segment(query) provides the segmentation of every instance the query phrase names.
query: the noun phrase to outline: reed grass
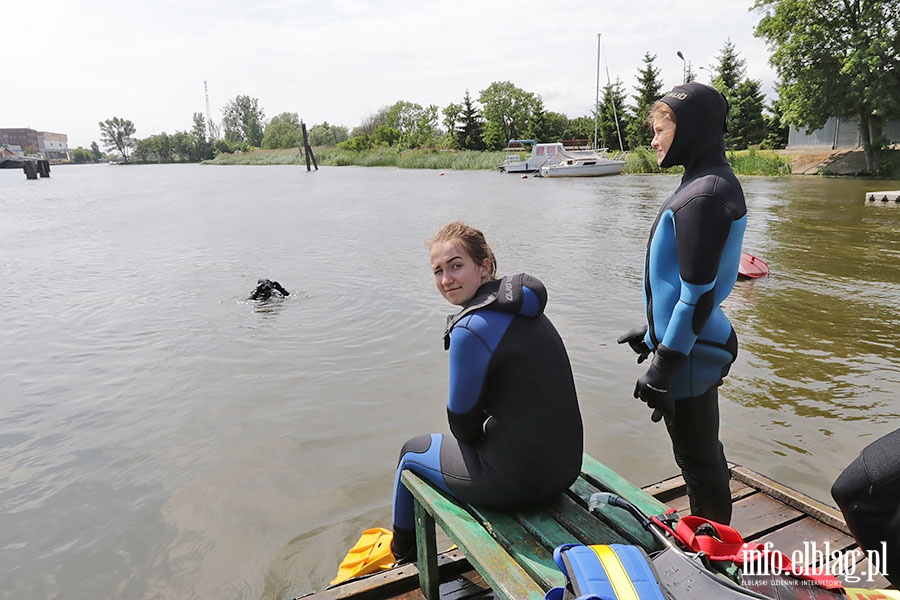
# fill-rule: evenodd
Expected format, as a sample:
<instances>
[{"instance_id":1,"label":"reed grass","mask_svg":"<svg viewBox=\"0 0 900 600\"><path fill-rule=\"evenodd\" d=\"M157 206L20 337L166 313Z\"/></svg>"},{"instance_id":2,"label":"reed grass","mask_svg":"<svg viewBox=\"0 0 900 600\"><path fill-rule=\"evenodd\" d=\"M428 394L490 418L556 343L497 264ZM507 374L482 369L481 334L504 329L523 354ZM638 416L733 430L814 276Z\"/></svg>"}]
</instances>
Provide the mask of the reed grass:
<instances>
[{"instance_id":1,"label":"reed grass","mask_svg":"<svg viewBox=\"0 0 900 600\"><path fill-rule=\"evenodd\" d=\"M335 166L395 167L409 169L462 170L496 170L505 157L505 152L485 151L445 151L428 149L400 150L388 147L380 147L361 152L345 150L332 147L321 147L312 150L319 166ZM728 159L737 175L754 175L777 176L790 174L790 158L772 151L751 150L728 152ZM305 157L296 149L281 150L260 150L246 153L220 154L213 160L204 163L216 165L274 165L305 164ZM656 152L649 148L638 148L630 152L623 173L635 174L660 173L678 174L684 171L679 167L662 170L656 165Z\"/></svg>"}]
</instances>

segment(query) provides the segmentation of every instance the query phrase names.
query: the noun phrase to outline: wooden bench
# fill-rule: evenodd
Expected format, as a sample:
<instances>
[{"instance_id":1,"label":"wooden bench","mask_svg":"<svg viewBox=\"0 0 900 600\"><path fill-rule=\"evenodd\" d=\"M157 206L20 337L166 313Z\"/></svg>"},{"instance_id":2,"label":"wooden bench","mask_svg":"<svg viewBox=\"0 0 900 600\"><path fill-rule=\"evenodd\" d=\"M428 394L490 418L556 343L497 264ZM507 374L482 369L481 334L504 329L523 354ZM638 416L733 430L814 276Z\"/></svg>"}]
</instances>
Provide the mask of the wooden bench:
<instances>
[{"instance_id":1,"label":"wooden bench","mask_svg":"<svg viewBox=\"0 0 900 600\"><path fill-rule=\"evenodd\" d=\"M658 549L656 540L626 511L606 504L592 512L587 508L590 496L599 491L608 491L626 498L650 516L664 513L667 506L585 453L580 476L559 499L544 507L515 512L476 508L449 497L410 471L403 471L401 479L414 496L420 589L427 600L439 600L438 556L436 544L436 523L461 550L475 569L493 590L497 598L513 600L543 600L545 592L552 587L564 585L565 579L553 561L553 548L564 543L606 544L614 543L637 544L649 551Z\"/></svg>"}]
</instances>

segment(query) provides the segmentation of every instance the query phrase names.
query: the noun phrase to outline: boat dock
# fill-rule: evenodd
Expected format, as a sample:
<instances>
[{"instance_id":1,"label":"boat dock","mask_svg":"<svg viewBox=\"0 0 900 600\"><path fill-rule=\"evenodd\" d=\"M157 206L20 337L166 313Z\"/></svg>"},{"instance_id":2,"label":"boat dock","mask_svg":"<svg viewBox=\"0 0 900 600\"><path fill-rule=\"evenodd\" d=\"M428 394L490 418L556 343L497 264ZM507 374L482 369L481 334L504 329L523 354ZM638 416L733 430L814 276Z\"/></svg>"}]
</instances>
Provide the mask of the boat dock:
<instances>
[{"instance_id":1,"label":"boat dock","mask_svg":"<svg viewBox=\"0 0 900 600\"><path fill-rule=\"evenodd\" d=\"M733 502L733 517L731 525L749 542L768 542L796 563L795 553L805 553L812 547L828 551L830 556L839 556L845 573L853 573L861 577L859 581L846 583L849 587L870 589L889 588L891 584L881 575L865 576L870 566L844 523L841 513L836 509L744 467L732 465L731 489ZM320 592L303 596L304 600L422 600L416 564L408 564L403 566L347 582ZM439 554L440 600L485 600L497 598L489 586L470 564L460 550L453 549ZM679 475L642 488L644 492L683 515L690 513L683 478ZM821 564L814 558L806 564Z\"/></svg>"},{"instance_id":2,"label":"boat dock","mask_svg":"<svg viewBox=\"0 0 900 600\"><path fill-rule=\"evenodd\" d=\"M866 204L879 204L900 203L900 190L896 191L874 191L866 193Z\"/></svg>"}]
</instances>

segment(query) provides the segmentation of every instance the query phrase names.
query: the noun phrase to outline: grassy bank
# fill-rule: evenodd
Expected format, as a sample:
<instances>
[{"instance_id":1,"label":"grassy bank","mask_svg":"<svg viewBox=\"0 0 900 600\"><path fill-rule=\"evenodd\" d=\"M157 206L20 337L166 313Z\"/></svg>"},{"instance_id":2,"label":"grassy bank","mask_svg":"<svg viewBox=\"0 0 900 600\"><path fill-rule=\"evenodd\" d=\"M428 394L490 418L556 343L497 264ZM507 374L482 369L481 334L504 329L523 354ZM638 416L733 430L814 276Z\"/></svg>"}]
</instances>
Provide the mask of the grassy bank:
<instances>
[{"instance_id":1,"label":"grassy bank","mask_svg":"<svg viewBox=\"0 0 900 600\"><path fill-rule=\"evenodd\" d=\"M344 166L391 167L414 169L457 170L496 170L506 156L505 152L410 150L401 151L391 148L378 148L364 152L352 152L331 147L313 148L313 153L319 166ZM790 158L771 151L746 150L727 153L729 161L738 175L757 175L774 176L790 174ZM223 165L272 165L305 164L305 159L297 149L284 150L262 150L238 154L222 154L204 164ZM655 150L641 148L630 152L624 172L633 174L662 172L657 166ZM681 166L665 171L669 173L682 172Z\"/></svg>"}]
</instances>

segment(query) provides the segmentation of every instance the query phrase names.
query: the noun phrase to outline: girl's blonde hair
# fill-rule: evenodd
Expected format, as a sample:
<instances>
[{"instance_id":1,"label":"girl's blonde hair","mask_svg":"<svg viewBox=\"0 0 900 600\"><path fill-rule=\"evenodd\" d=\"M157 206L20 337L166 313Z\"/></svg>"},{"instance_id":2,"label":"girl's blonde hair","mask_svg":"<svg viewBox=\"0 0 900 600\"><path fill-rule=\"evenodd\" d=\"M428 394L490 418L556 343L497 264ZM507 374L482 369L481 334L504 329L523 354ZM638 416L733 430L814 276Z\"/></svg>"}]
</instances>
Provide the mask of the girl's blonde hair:
<instances>
[{"instance_id":1,"label":"girl's blonde hair","mask_svg":"<svg viewBox=\"0 0 900 600\"><path fill-rule=\"evenodd\" d=\"M488 280L496 280L497 262L492 250L486 241L484 235L481 231L470 226L461 221L454 221L437 230L433 238L426 242L426 247L430 250L433 245L438 242L455 241L460 243L462 247L477 264L482 264L485 259L489 259Z\"/></svg>"},{"instance_id":2,"label":"girl's blonde hair","mask_svg":"<svg viewBox=\"0 0 900 600\"><path fill-rule=\"evenodd\" d=\"M652 128L656 120L667 119L673 123L677 124L676 116L672 108L666 103L662 101L657 101L652 106L649 112L647 120L648 125Z\"/></svg>"}]
</instances>

